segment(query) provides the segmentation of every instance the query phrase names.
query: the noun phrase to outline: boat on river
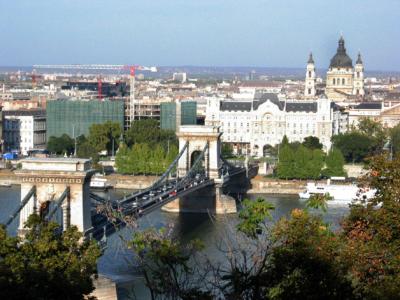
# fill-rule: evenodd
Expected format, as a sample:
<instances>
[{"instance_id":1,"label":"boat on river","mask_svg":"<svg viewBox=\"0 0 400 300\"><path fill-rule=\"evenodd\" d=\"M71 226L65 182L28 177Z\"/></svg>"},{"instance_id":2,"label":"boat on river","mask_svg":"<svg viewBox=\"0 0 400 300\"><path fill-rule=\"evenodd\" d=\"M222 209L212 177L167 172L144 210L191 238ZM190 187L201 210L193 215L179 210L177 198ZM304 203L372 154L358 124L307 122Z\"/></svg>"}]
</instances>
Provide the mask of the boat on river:
<instances>
[{"instance_id":1,"label":"boat on river","mask_svg":"<svg viewBox=\"0 0 400 300\"><path fill-rule=\"evenodd\" d=\"M358 187L356 184L341 184L331 183L329 179L326 184L316 184L315 182L311 182L307 183L305 191L299 193L300 199L308 199L314 195L327 195L332 198L326 203L331 204L335 203L344 204L348 204L355 200L364 200L370 199L374 197L376 191L375 189L365 188Z\"/></svg>"},{"instance_id":2,"label":"boat on river","mask_svg":"<svg viewBox=\"0 0 400 300\"><path fill-rule=\"evenodd\" d=\"M107 179L105 177L97 175L94 175L91 180L90 183L90 187L91 189L102 190L107 190L110 188L112 188L112 185L108 183Z\"/></svg>"}]
</instances>

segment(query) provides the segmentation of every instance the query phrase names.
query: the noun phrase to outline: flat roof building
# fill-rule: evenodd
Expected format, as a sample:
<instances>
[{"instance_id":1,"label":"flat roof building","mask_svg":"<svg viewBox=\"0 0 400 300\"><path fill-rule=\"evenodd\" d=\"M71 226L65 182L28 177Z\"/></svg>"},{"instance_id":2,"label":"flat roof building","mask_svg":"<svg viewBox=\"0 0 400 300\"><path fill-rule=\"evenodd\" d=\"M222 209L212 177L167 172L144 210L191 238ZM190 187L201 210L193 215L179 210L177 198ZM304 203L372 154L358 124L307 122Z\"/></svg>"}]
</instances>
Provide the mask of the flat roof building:
<instances>
[{"instance_id":1,"label":"flat roof building","mask_svg":"<svg viewBox=\"0 0 400 300\"><path fill-rule=\"evenodd\" d=\"M47 117L47 140L52 136L60 137L63 134L67 134L71 137L83 135L88 136L90 125L104 123L108 121L119 123L122 129L124 125L124 102L121 100L106 101L92 100L87 101L69 100L55 100L48 102L46 111Z\"/></svg>"}]
</instances>

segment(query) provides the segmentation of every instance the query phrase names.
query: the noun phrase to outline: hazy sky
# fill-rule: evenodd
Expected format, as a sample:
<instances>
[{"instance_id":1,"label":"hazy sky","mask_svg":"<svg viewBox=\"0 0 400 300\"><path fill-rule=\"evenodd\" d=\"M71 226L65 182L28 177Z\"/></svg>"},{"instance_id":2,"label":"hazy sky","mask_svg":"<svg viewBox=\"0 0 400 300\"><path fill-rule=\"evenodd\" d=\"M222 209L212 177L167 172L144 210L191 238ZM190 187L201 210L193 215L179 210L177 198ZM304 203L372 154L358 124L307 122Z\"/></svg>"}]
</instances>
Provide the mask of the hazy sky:
<instances>
[{"instance_id":1,"label":"hazy sky","mask_svg":"<svg viewBox=\"0 0 400 300\"><path fill-rule=\"evenodd\" d=\"M74 63L89 63L136 64L162 66L173 65L235 66L281 67L304 67L309 51L313 51L317 67L326 68L336 50L338 38L343 31L349 55L355 60L356 53L361 50L367 70L391 70L400 71L400 0L197 0L9 0L0 0L0 65L18 65Z\"/></svg>"}]
</instances>

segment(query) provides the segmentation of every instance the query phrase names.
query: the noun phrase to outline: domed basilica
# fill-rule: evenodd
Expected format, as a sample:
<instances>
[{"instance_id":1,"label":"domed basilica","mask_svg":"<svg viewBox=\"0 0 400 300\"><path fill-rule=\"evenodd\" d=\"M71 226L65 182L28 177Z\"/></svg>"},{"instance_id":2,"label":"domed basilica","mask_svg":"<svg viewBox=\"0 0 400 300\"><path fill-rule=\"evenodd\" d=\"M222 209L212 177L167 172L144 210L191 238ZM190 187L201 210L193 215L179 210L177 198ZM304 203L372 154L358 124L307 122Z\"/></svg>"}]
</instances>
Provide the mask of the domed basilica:
<instances>
[{"instance_id":1,"label":"domed basilica","mask_svg":"<svg viewBox=\"0 0 400 300\"><path fill-rule=\"evenodd\" d=\"M354 66L351 58L347 55L343 36L339 40L336 54L331 59L329 68L327 72L325 93L328 99L339 102L351 98L364 96L364 68L360 53L358 55L355 66ZM307 65L307 69L305 85L305 97L312 98L316 96L316 80L314 59L311 53Z\"/></svg>"}]
</instances>

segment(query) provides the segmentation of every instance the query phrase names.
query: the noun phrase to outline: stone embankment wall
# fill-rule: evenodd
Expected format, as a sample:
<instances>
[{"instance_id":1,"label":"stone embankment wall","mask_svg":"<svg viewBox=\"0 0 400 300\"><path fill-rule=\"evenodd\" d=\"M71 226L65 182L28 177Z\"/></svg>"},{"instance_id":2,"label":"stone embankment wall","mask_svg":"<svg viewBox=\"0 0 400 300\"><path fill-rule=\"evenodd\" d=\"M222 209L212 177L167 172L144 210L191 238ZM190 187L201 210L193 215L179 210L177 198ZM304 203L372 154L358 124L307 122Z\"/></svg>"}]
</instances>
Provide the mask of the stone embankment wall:
<instances>
[{"instance_id":1,"label":"stone embankment wall","mask_svg":"<svg viewBox=\"0 0 400 300\"><path fill-rule=\"evenodd\" d=\"M266 178L262 176L255 176L251 181L251 189L246 193L253 193L258 194L256 193L277 194L297 194L302 191L303 191L308 181L296 180L283 180L272 178Z\"/></svg>"},{"instance_id":2,"label":"stone embankment wall","mask_svg":"<svg viewBox=\"0 0 400 300\"><path fill-rule=\"evenodd\" d=\"M119 189L144 189L148 187L159 178L156 176L141 176L125 175L115 174L111 174L106 176L108 183L112 185L114 188Z\"/></svg>"}]
</instances>

